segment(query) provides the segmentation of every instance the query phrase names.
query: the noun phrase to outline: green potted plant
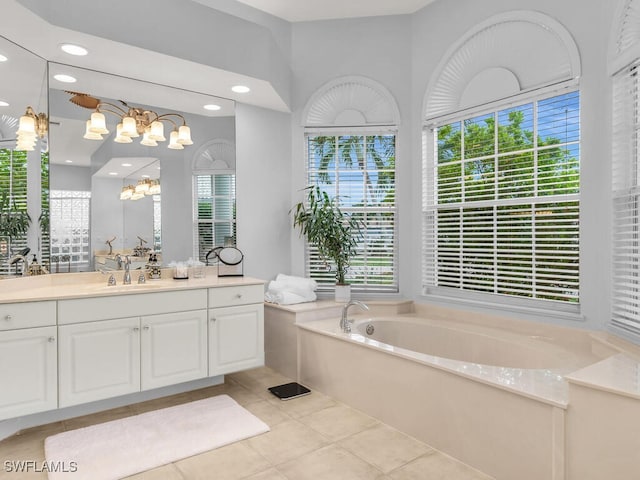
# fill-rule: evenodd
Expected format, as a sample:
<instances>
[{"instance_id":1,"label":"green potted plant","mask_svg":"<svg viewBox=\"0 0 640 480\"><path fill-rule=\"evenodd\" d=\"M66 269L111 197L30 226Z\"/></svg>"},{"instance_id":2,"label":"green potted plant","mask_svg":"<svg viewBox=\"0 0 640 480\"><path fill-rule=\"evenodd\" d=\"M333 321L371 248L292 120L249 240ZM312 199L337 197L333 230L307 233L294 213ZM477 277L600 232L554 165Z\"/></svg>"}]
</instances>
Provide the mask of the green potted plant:
<instances>
[{"instance_id":1,"label":"green potted plant","mask_svg":"<svg viewBox=\"0 0 640 480\"><path fill-rule=\"evenodd\" d=\"M361 235L360 221L350 215L345 213L339 208L337 198L332 198L317 186L310 186L306 188L307 194L307 202L297 203L293 208L293 226L300 230L300 234L305 236L308 242L316 246L320 256L327 266L335 271L336 282L335 299L340 302L348 302L350 298L350 286L345 281L345 275L349 267L351 258L356 254L356 247Z\"/></svg>"},{"instance_id":2,"label":"green potted plant","mask_svg":"<svg viewBox=\"0 0 640 480\"><path fill-rule=\"evenodd\" d=\"M18 209L14 201L7 193L3 193L0 197L0 237L4 237L10 243L15 238L26 235L31 221L29 214L25 211Z\"/></svg>"}]
</instances>

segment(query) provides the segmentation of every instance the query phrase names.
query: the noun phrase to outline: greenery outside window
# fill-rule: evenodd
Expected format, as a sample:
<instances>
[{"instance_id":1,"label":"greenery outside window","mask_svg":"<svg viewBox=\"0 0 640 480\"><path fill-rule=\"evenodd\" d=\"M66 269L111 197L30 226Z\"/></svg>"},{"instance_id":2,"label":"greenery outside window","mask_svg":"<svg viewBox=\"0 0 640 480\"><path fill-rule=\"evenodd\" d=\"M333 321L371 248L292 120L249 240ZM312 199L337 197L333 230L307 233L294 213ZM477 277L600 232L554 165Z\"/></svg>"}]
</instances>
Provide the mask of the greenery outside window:
<instances>
[{"instance_id":1,"label":"greenery outside window","mask_svg":"<svg viewBox=\"0 0 640 480\"><path fill-rule=\"evenodd\" d=\"M306 134L308 185L317 185L331 197L338 198L341 210L360 220L362 227L362 238L357 247L357 254L352 260L345 278L355 292L398 292L397 263L397 231L396 224L397 214L395 194L395 161L396 139L395 131L370 131L353 129L353 131L336 133L325 131ZM312 245L306 245L306 274L318 282L320 290L331 291L335 283L335 272L329 270Z\"/></svg>"},{"instance_id":2,"label":"greenery outside window","mask_svg":"<svg viewBox=\"0 0 640 480\"><path fill-rule=\"evenodd\" d=\"M19 251L27 247L31 248L30 257L40 249L39 261L45 264L49 263L49 194L49 162L48 153L41 153L39 169L40 173L40 192L30 186L28 180L28 157L37 155L37 152L30 153L9 148L0 148L0 214L4 219L8 215L26 218L28 211L28 198L38 198L40 205L40 215L35 218L30 218L28 228L23 232L5 231L5 226L0 220L0 274L15 274L18 270L8 264L8 260Z\"/></svg>"},{"instance_id":3,"label":"greenery outside window","mask_svg":"<svg viewBox=\"0 0 640 480\"><path fill-rule=\"evenodd\" d=\"M425 131L425 158L423 198L423 290L425 294L455 295L454 291L472 292L555 302L578 305L579 299L579 265L580 163L579 92L574 91L490 111L439 121Z\"/></svg>"}]
</instances>

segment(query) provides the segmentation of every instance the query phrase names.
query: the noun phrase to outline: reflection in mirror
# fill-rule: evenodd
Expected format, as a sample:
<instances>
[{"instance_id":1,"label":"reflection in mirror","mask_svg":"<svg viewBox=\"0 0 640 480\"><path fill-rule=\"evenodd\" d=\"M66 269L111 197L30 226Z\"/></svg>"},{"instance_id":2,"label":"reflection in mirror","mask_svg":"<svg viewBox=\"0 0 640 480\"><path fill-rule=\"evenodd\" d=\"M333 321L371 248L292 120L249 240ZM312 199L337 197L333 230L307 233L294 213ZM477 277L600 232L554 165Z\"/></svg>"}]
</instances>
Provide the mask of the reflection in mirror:
<instances>
[{"instance_id":1,"label":"reflection in mirror","mask_svg":"<svg viewBox=\"0 0 640 480\"><path fill-rule=\"evenodd\" d=\"M0 36L0 127L0 276L28 273L31 260L37 259L32 268L31 273L43 273L39 266L48 262L49 253L48 248L48 144L46 115L47 111L47 64L44 59ZM21 120L28 110L44 120L39 125L43 130L37 133L38 125L32 117Z\"/></svg>"},{"instance_id":2,"label":"reflection in mirror","mask_svg":"<svg viewBox=\"0 0 640 480\"><path fill-rule=\"evenodd\" d=\"M72 87L50 80L49 98L51 121L51 186L53 203L51 221L52 251L58 262L52 266L53 271L81 271L96 268L119 268L121 255L129 255L132 260L132 268L143 267L153 252L164 264L197 256L217 237L230 236L232 220L226 218L225 234L213 234L214 226L212 222L207 233L199 229L197 209L199 195L192 186L192 178L202 174L235 176L235 124L233 101L92 71L50 63L49 74L65 73L78 79ZM144 130L128 144L117 131L122 117L108 112L128 111L128 106L134 106L143 111L152 111L151 120L168 113L174 114L164 123L166 142L157 141L157 147L144 142ZM103 134L103 139L87 139L87 122L96 111L96 101L106 105L97 107L103 115L108 134ZM179 136L182 123L188 125L193 143L184 142L181 149L176 149L170 135L174 129ZM143 188L161 188L161 194L137 195L134 188L139 185ZM212 158L209 164L202 158L212 154L226 159ZM203 105L220 105L218 110L204 110ZM235 187L224 195L228 198L235 198ZM216 147L221 141L225 146L225 153ZM130 185L135 192L127 191Z\"/></svg>"}]
</instances>

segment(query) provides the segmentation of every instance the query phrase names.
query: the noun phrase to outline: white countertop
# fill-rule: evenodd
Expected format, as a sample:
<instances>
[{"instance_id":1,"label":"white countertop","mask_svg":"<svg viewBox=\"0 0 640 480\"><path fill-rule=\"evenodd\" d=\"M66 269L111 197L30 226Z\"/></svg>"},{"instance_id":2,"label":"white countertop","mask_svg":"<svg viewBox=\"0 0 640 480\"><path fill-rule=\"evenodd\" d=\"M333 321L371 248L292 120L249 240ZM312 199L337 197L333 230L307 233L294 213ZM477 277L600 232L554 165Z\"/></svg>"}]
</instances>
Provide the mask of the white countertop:
<instances>
[{"instance_id":1,"label":"white countertop","mask_svg":"<svg viewBox=\"0 0 640 480\"><path fill-rule=\"evenodd\" d=\"M265 281L249 277L218 277L215 273L215 267L210 267L205 278L190 278L186 280L174 280L170 275L170 268L163 272L164 278L157 280L148 280L143 284L136 283L140 271L131 271L132 284L128 285L122 284L123 271L113 272L118 283L114 286L107 286L108 275L104 275L99 272L60 274L54 274L30 277L11 278L0 280L0 303L9 303L56 300L104 296L136 294L177 290L247 285L262 285Z\"/></svg>"},{"instance_id":2,"label":"white countertop","mask_svg":"<svg viewBox=\"0 0 640 480\"><path fill-rule=\"evenodd\" d=\"M565 378L571 383L612 393L626 396L640 400L640 362L632 356L624 353L619 353L594 364L572 373Z\"/></svg>"}]
</instances>

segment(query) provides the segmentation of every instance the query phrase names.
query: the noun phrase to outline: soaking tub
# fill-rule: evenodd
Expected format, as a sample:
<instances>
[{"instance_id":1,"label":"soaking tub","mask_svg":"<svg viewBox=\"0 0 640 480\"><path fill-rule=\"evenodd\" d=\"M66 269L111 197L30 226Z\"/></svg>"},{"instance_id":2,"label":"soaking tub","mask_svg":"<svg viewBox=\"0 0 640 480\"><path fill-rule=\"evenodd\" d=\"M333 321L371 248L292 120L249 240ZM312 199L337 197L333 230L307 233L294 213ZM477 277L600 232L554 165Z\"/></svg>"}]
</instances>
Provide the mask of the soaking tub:
<instances>
[{"instance_id":1,"label":"soaking tub","mask_svg":"<svg viewBox=\"0 0 640 480\"><path fill-rule=\"evenodd\" d=\"M420 317L413 315L400 315L392 317L356 317L351 333L342 333L337 318L298 323L298 368L300 381L359 409L500 480L565 480L565 418L569 397L565 375L597 362L615 352L595 344L588 332L544 326L527 330L517 321L487 324Z\"/></svg>"}]
</instances>

